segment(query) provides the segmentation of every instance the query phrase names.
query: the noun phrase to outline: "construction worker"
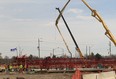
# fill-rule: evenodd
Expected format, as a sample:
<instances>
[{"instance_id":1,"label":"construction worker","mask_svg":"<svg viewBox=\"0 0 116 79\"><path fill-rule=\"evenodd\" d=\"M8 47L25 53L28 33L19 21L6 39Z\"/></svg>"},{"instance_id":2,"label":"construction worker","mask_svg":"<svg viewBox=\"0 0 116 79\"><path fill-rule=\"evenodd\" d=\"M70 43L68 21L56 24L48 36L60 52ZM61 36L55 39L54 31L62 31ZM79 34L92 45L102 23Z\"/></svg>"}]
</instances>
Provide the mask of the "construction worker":
<instances>
[{"instance_id":1,"label":"construction worker","mask_svg":"<svg viewBox=\"0 0 116 79\"><path fill-rule=\"evenodd\" d=\"M12 68L13 68L11 63L9 66L9 71L12 72Z\"/></svg>"},{"instance_id":2,"label":"construction worker","mask_svg":"<svg viewBox=\"0 0 116 79\"><path fill-rule=\"evenodd\" d=\"M23 65L21 63L19 66L19 72L22 73L23 71Z\"/></svg>"}]
</instances>

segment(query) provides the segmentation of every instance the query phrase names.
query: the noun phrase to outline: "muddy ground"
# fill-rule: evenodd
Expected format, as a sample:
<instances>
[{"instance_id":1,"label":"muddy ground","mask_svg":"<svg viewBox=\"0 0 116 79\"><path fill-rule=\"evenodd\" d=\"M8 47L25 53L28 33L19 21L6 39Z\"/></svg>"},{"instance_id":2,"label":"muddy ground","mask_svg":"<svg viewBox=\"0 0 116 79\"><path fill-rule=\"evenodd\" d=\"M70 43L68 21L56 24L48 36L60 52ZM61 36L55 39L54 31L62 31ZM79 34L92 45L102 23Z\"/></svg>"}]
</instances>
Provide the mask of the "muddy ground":
<instances>
[{"instance_id":1,"label":"muddy ground","mask_svg":"<svg viewBox=\"0 0 116 79\"><path fill-rule=\"evenodd\" d=\"M39 73L41 74L37 73L39 74L0 74L0 79L71 79L73 73Z\"/></svg>"}]
</instances>

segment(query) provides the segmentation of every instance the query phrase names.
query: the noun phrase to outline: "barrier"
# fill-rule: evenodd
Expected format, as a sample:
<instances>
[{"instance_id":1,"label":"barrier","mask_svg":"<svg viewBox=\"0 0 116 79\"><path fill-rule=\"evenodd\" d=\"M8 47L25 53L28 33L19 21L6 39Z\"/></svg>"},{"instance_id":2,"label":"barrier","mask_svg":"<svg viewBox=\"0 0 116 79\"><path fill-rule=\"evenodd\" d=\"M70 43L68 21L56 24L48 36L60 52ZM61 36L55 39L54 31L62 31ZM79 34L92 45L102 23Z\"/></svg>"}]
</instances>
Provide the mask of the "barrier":
<instances>
[{"instance_id":1,"label":"barrier","mask_svg":"<svg viewBox=\"0 0 116 79\"><path fill-rule=\"evenodd\" d=\"M24 67L26 64L26 68L35 67L41 69L56 69L71 68L69 69L74 68L76 68L77 64L79 68L85 67L92 68L94 67L95 69L99 63L103 65L101 66L110 67L115 67L116 65L116 58L104 58L97 60L99 59L93 59L95 58L91 59L87 58L89 59L84 58L86 59L78 58L51 58L47 57L49 58L34 59L24 58L16 58L13 63L16 63L13 65L17 65L22 64Z\"/></svg>"},{"instance_id":2,"label":"barrier","mask_svg":"<svg viewBox=\"0 0 116 79\"><path fill-rule=\"evenodd\" d=\"M80 70L76 69L76 72L73 74L72 79L81 79L81 74Z\"/></svg>"},{"instance_id":3,"label":"barrier","mask_svg":"<svg viewBox=\"0 0 116 79\"><path fill-rule=\"evenodd\" d=\"M94 74L85 74L81 77L83 77L83 79L100 79L99 76L100 75L96 73Z\"/></svg>"}]
</instances>

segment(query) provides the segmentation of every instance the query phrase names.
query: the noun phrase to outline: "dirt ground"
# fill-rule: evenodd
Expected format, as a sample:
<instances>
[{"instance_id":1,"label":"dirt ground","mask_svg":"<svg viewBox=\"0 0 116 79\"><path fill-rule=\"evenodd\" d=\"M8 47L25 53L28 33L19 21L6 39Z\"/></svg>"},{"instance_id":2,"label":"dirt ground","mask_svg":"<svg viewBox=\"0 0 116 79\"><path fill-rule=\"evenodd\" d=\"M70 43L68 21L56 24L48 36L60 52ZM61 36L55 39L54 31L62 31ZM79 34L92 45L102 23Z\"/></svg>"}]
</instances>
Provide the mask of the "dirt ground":
<instances>
[{"instance_id":1,"label":"dirt ground","mask_svg":"<svg viewBox=\"0 0 116 79\"><path fill-rule=\"evenodd\" d=\"M71 79L73 73L43 73L41 74L37 73L39 74L0 74L0 79Z\"/></svg>"}]
</instances>

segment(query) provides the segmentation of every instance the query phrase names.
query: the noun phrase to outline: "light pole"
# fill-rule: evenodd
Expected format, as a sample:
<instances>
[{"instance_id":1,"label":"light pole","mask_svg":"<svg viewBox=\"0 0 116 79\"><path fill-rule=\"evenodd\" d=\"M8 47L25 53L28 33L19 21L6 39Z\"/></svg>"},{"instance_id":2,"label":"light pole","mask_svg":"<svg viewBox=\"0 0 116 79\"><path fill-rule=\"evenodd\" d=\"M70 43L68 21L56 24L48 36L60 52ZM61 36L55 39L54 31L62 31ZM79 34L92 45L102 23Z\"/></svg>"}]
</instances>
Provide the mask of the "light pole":
<instances>
[{"instance_id":1,"label":"light pole","mask_svg":"<svg viewBox=\"0 0 116 79\"><path fill-rule=\"evenodd\" d=\"M64 54L64 49L59 47L56 48L54 48L53 51L53 56L54 54L56 49L61 49Z\"/></svg>"}]
</instances>

